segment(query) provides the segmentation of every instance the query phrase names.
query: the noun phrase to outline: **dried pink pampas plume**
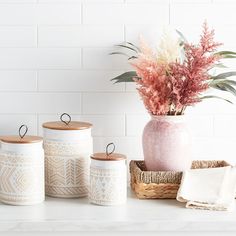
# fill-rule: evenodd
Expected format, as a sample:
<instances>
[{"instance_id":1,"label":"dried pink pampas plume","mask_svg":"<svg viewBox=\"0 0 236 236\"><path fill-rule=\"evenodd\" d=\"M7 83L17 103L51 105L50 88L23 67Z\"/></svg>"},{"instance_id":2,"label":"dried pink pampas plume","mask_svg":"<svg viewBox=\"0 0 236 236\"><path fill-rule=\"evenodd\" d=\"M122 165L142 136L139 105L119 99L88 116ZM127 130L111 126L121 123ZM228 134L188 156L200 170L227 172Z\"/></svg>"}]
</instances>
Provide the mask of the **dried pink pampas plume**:
<instances>
[{"instance_id":1,"label":"dried pink pampas plume","mask_svg":"<svg viewBox=\"0 0 236 236\"><path fill-rule=\"evenodd\" d=\"M185 57L184 61L182 62L176 58L176 61L165 64L158 61L158 54L150 56L150 53L146 56L145 52L149 50L141 50L136 59L131 62L131 63L140 79L135 79L135 82L139 85L138 90L148 111L154 115L173 115L182 114L186 107L187 106L192 105L200 101L199 96L202 92L209 88L207 81L209 78L208 70L221 58L219 56L212 54L220 44L214 42L214 31L209 31L206 23L204 23L202 36L198 45L184 43Z\"/></svg>"},{"instance_id":2,"label":"dried pink pampas plume","mask_svg":"<svg viewBox=\"0 0 236 236\"><path fill-rule=\"evenodd\" d=\"M140 47L128 42L118 45L120 48L129 50L132 54L131 55L121 52L117 52L111 53L128 56L129 62L135 71L126 72L112 79L117 83L122 82L136 82L137 88L147 110L154 115L179 115L183 114L187 106L193 105L199 102L204 98L220 98L230 102L229 100L214 95L202 96L203 93L210 88L228 92L236 96L236 81L228 78L236 75L236 71L225 72L214 76L210 75L210 70L216 66L221 65L220 60L226 58L236 58L236 53L231 51L216 51L221 44L214 41L214 30L209 30L206 21L203 25L203 31L198 44L191 44L187 42L181 33L177 31L183 40L173 38L169 32L165 32L161 40L159 47L156 51L149 47L147 43L142 39Z\"/></svg>"}]
</instances>

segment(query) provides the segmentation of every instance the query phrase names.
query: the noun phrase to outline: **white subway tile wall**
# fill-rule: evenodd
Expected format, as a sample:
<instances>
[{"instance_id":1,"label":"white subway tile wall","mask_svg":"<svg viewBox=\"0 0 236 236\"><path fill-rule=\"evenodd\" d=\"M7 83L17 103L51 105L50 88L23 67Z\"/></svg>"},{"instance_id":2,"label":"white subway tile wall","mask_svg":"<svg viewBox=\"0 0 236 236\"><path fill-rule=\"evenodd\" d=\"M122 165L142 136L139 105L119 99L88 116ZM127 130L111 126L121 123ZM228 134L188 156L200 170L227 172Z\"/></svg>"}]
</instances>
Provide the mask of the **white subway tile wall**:
<instances>
[{"instance_id":1,"label":"white subway tile wall","mask_svg":"<svg viewBox=\"0 0 236 236\"><path fill-rule=\"evenodd\" d=\"M200 28L205 19L216 29L217 40L225 43L224 48L236 50L236 1L232 0L0 0L0 108L0 135L17 134L19 126L23 123L29 125L29 133L42 135L41 123L51 120L58 120L61 113L69 112L74 120L88 121L93 123L94 151L103 151L107 143L114 142L118 152L126 153L129 159L142 159L142 131L149 118L137 93L134 84L113 84L110 79L129 68L124 57L110 56L109 53L114 50L113 46L126 40L137 42L141 34L155 47L163 27L168 24L181 30L189 39L195 41L199 39ZM210 100L188 109L186 117L193 136L193 153L195 159L224 159L236 163L236 106L225 103L221 101ZM230 62L230 66L236 69L236 62Z\"/></svg>"}]
</instances>

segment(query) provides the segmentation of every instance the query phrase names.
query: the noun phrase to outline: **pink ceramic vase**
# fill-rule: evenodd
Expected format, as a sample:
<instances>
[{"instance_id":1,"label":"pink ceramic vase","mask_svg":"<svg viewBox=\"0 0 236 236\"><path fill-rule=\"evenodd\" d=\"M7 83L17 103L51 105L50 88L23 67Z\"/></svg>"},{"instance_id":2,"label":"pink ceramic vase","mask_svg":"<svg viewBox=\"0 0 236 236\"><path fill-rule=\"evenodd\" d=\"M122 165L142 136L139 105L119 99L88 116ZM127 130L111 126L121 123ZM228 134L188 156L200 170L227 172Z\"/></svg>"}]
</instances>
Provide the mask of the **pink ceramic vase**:
<instances>
[{"instance_id":1,"label":"pink ceramic vase","mask_svg":"<svg viewBox=\"0 0 236 236\"><path fill-rule=\"evenodd\" d=\"M143 148L144 158L147 170L154 171L169 171L167 170L176 171L183 171L189 169L191 166L191 140L189 132L183 115L178 116L152 116L150 120L145 127L143 133Z\"/></svg>"}]
</instances>

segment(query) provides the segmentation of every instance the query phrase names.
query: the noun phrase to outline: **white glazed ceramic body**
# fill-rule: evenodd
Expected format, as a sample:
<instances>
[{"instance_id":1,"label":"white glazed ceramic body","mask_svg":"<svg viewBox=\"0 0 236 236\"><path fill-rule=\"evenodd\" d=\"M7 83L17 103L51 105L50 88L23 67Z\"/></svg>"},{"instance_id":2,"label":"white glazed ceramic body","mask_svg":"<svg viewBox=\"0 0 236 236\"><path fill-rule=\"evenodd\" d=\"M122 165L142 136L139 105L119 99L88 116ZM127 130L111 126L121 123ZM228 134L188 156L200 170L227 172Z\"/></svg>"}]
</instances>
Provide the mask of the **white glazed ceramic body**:
<instances>
[{"instance_id":1,"label":"white glazed ceramic body","mask_svg":"<svg viewBox=\"0 0 236 236\"><path fill-rule=\"evenodd\" d=\"M8 204L15 205L30 205L37 204L43 202L45 198L44 183L44 155L41 141L36 143L28 143L24 144L10 143L1 142L0 159L0 201Z\"/></svg>"},{"instance_id":2,"label":"white glazed ceramic body","mask_svg":"<svg viewBox=\"0 0 236 236\"><path fill-rule=\"evenodd\" d=\"M90 184L89 199L91 203L99 205L117 205L124 204L127 199L127 173L126 160L107 161L97 160L91 159L90 176Z\"/></svg>"},{"instance_id":3,"label":"white glazed ceramic body","mask_svg":"<svg viewBox=\"0 0 236 236\"><path fill-rule=\"evenodd\" d=\"M90 156L93 150L93 141L91 135L91 128L86 129L82 130L56 130L44 128L44 140L45 162L45 179L46 195L54 197L69 198L83 197L88 195L89 187L89 174Z\"/></svg>"},{"instance_id":4,"label":"white glazed ceramic body","mask_svg":"<svg viewBox=\"0 0 236 236\"><path fill-rule=\"evenodd\" d=\"M144 129L143 134L143 148L145 164L148 170L153 171L183 171L189 169L191 166L191 137L187 126L185 120L185 116L152 116L151 120L147 123Z\"/></svg>"}]
</instances>

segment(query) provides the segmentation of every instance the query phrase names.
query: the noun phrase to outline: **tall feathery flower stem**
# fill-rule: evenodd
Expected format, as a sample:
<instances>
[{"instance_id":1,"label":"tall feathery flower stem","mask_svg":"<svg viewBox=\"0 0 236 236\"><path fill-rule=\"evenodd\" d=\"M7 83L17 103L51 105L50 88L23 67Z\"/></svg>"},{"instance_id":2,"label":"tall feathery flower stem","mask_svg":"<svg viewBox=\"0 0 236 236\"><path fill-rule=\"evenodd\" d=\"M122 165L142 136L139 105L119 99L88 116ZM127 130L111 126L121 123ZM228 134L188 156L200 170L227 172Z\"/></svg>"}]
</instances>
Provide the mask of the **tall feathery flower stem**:
<instances>
[{"instance_id":1,"label":"tall feathery flower stem","mask_svg":"<svg viewBox=\"0 0 236 236\"><path fill-rule=\"evenodd\" d=\"M134 80L136 82L138 91L148 112L154 115L183 115L187 107L202 101L202 94L211 87L232 93L236 96L236 89L232 86L236 86L236 82L231 80L226 80L228 76L235 76L236 72L222 73L214 77L210 74L210 70L216 66L222 58L236 58L236 53L229 51L222 51L217 53L217 49L222 44L214 41L214 30L209 30L206 22L204 22L203 29L200 40L197 44L192 44L185 41L181 42L170 37L165 33L157 50L153 50L142 38L140 47L133 47L133 44L127 42L128 46L122 45L121 46L135 51L135 55L130 56L128 60L135 71L124 73L124 77L130 81ZM123 77L122 75L114 79L119 82ZM211 98L217 96L205 96L205 98Z\"/></svg>"}]
</instances>

